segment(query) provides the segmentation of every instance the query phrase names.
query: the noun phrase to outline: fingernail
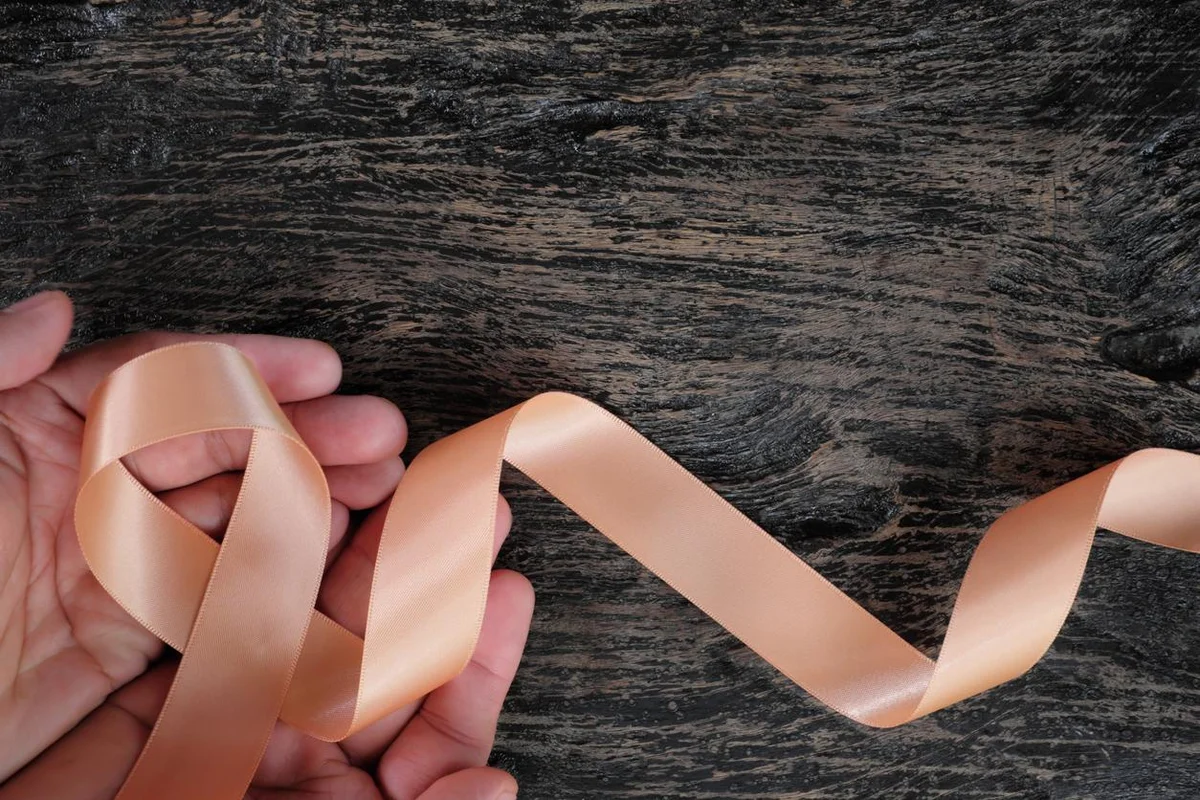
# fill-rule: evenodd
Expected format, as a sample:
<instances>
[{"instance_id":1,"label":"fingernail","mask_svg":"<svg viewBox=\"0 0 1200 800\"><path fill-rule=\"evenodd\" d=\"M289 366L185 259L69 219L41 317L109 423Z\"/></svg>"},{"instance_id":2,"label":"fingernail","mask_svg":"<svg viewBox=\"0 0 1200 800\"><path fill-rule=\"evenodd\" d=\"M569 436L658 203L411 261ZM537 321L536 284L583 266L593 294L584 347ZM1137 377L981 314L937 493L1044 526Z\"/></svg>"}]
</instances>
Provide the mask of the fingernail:
<instances>
[{"instance_id":1,"label":"fingernail","mask_svg":"<svg viewBox=\"0 0 1200 800\"><path fill-rule=\"evenodd\" d=\"M513 791L503 790L500 794L496 795L495 800L516 800L517 796Z\"/></svg>"},{"instance_id":2,"label":"fingernail","mask_svg":"<svg viewBox=\"0 0 1200 800\"><path fill-rule=\"evenodd\" d=\"M43 292L25 299L14 304L2 310L5 313L26 313L37 310L51 302L56 294L55 292Z\"/></svg>"}]
</instances>

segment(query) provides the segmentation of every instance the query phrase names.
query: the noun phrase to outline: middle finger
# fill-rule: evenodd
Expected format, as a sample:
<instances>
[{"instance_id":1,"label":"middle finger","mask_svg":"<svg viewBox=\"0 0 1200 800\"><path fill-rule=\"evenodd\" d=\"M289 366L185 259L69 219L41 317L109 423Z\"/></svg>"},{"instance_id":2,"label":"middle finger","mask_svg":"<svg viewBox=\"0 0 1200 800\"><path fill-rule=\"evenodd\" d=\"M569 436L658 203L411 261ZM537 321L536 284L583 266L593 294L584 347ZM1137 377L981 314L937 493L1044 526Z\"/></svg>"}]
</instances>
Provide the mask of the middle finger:
<instances>
[{"instance_id":1,"label":"middle finger","mask_svg":"<svg viewBox=\"0 0 1200 800\"><path fill-rule=\"evenodd\" d=\"M318 462L325 467L376 463L398 456L406 444L407 430L403 414L391 403L379 397L332 395L283 406L284 411ZM195 434L154 444L125 457L123 461L136 478L152 491L159 492L190 485L223 472L242 470L246 464L252 433L243 429Z\"/></svg>"}]
</instances>

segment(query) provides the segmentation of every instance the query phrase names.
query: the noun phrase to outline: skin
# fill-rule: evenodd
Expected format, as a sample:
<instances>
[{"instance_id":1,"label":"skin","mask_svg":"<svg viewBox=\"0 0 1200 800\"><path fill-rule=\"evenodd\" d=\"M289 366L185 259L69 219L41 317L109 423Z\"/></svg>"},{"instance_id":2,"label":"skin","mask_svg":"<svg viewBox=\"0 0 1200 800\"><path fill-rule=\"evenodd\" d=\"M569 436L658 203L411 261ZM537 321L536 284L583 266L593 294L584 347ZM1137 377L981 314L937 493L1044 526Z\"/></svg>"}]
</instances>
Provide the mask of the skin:
<instances>
[{"instance_id":1,"label":"skin","mask_svg":"<svg viewBox=\"0 0 1200 800\"><path fill-rule=\"evenodd\" d=\"M98 382L115 367L147 351L179 341L213 339L232 344L251 357L326 472L333 499L332 545L319 603L322 612L362 635L374 559L386 508L375 508L357 531L349 531L350 511L376 507L390 496L402 474L406 426L401 412L382 398L332 395L342 377L339 358L319 342L262 336L201 336L142 334L106 342L59 357L73 323L71 302L61 293L45 293L0 313L0 781L0 799L57 797L66 800L114 798L146 740L169 687L177 659L112 600L87 570L71 520L87 399ZM252 799L323 798L343 800L499 800L516 796L516 783L507 773L486 767L500 708L522 654L533 606L533 591L522 575L502 570L494 572L480 640L470 666L452 682L341 743L323 743L279 722L247 797ZM244 432L201 434L156 445L125 459L128 467L150 489L197 526L219 539L234 505L250 439ZM502 501L496 523L496 550L510 528L509 509Z\"/></svg>"}]
</instances>

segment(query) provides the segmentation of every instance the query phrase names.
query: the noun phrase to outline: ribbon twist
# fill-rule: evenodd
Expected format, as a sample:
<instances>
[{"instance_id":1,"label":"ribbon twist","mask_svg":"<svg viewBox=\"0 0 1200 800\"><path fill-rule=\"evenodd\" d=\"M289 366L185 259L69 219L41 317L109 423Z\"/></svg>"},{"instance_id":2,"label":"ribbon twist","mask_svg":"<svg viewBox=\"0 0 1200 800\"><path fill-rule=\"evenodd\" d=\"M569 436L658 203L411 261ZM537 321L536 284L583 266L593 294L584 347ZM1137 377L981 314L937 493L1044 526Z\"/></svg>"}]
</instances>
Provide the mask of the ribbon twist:
<instances>
[{"instance_id":1,"label":"ribbon twist","mask_svg":"<svg viewBox=\"0 0 1200 800\"><path fill-rule=\"evenodd\" d=\"M1012 679L1030 668L1050 646L1073 603L1097 525L1155 544L1200 552L1200 457L1172 450L1141 450L1009 511L993 524L970 559L937 662L915 649L625 423L585 399L562 393L543 394L437 442L418 455L400 483L385 524L373 581L365 638L361 639L314 610L329 536L330 500L322 472L247 359L231 347L207 343L165 347L119 368L96 392L88 418L75 524L88 565L109 593L149 630L184 656L150 740L118 797L122 800L220 800L243 796L278 718L324 741L340 740L450 680L469 662L479 631L487 589L497 489L504 460L524 472L813 696L859 723L880 727L899 725ZM238 502L221 545L169 509L132 476L120 459L153 443L201 431L253 430L251 453Z\"/></svg>"}]
</instances>

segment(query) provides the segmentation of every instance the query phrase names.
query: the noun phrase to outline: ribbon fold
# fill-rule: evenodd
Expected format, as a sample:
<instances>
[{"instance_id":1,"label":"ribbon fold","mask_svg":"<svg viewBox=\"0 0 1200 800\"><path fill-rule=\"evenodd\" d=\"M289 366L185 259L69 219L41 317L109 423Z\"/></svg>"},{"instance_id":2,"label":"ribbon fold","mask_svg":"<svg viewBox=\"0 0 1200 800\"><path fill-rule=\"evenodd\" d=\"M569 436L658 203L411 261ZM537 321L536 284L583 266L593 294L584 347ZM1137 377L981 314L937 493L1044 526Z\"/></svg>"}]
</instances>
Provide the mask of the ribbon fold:
<instances>
[{"instance_id":1,"label":"ribbon fold","mask_svg":"<svg viewBox=\"0 0 1200 800\"><path fill-rule=\"evenodd\" d=\"M229 346L201 343L163 348L122 366L95 392L88 417L75 521L87 563L106 590L152 633L183 654L178 674L146 747L119 795L120 800L220 800L243 797L278 718L321 740L338 741L452 679L468 663L479 632L489 577L496 496L504 460L530 477L817 699L859 723L879 727L898 726L1026 672L1049 648L1073 603L1097 526L1159 545L1200 553L1200 456L1172 450L1141 450L1013 509L993 523L970 560L937 661L919 652L620 419L579 396L545 393L435 443L417 456L399 485L386 520L373 580L366 633L361 639L315 610L329 535L330 501L323 474L248 359ZM251 453L233 517L220 544L168 508L133 477L120 459L153 443L202 431L253 430Z\"/></svg>"}]
</instances>

